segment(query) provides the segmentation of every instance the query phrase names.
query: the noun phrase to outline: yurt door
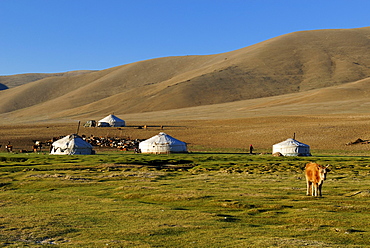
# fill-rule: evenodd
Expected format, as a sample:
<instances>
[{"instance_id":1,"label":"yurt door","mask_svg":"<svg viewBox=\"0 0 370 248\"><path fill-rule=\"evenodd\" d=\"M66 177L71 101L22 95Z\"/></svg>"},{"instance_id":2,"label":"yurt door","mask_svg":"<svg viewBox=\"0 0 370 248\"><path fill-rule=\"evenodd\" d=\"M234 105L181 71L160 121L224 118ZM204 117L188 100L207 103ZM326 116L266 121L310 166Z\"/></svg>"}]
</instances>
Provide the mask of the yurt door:
<instances>
[{"instance_id":1,"label":"yurt door","mask_svg":"<svg viewBox=\"0 0 370 248\"><path fill-rule=\"evenodd\" d=\"M157 154L161 154L170 153L170 147L168 143L157 143L155 147L155 153Z\"/></svg>"}]
</instances>

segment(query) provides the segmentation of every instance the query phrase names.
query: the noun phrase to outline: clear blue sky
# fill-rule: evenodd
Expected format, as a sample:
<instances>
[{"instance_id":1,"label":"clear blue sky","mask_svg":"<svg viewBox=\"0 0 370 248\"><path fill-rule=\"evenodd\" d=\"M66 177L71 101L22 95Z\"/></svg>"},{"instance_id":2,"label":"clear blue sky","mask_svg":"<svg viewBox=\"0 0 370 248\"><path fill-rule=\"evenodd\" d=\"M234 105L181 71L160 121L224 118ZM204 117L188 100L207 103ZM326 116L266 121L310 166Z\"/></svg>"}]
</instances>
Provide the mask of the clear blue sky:
<instances>
[{"instance_id":1,"label":"clear blue sky","mask_svg":"<svg viewBox=\"0 0 370 248\"><path fill-rule=\"evenodd\" d=\"M8 75L33 72L58 72L87 69L103 69L147 59L170 56L215 54L235 50L281 35L297 31L307 30L341 28L354 28L370 26L369 12L370 8L370 1L364 0L219 0L0 0L0 75Z\"/></svg>"}]
</instances>

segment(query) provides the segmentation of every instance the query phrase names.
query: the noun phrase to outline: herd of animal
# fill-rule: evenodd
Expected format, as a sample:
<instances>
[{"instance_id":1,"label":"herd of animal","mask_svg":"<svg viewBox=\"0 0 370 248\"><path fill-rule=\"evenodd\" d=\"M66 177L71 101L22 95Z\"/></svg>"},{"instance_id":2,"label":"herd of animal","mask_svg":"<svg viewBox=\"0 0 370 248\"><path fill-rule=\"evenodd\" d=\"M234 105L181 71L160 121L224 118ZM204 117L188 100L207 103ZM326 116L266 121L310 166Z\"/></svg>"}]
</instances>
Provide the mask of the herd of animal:
<instances>
[{"instance_id":1,"label":"herd of animal","mask_svg":"<svg viewBox=\"0 0 370 248\"><path fill-rule=\"evenodd\" d=\"M105 147L117 148L121 150L133 150L138 147L139 143L143 140L137 139L126 138L112 137L102 137L92 136L94 135L89 136L81 135L82 139L94 146Z\"/></svg>"},{"instance_id":2,"label":"herd of animal","mask_svg":"<svg viewBox=\"0 0 370 248\"><path fill-rule=\"evenodd\" d=\"M119 149L125 151L130 150L134 150L138 148L138 144L143 140L139 139L123 138L115 137L99 137L91 135L92 136L81 135L81 138L93 146L101 147L102 148L107 147ZM43 147L51 147L53 142L57 141L65 136L60 136L58 137L53 137L52 139L44 141L37 140L33 140L32 152L42 152ZM13 152L13 146L10 141L9 141L5 148L7 152ZM19 150L20 153L26 153L30 151L23 150ZM1 148L1 143L0 146Z\"/></svg>"}]
</instances>

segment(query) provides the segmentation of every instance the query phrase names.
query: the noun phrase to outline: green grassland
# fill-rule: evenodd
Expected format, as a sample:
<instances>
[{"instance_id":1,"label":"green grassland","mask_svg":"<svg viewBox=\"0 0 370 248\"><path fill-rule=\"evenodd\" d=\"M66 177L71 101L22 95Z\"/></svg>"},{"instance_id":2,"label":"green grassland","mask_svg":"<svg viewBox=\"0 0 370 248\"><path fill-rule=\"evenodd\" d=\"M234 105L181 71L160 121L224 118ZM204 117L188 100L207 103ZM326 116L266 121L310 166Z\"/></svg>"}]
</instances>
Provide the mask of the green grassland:
<instances>
[{"instance_id":1,"label":"green grassland","mask_svg":"<svg viewBox=\"0 0 370 248\"><path fill-rule=\"evenodd\" d=\"M54 156L42 154L0 154L0 246L9 247L221 247L367 247L370 239L370 157L360 156L273 157L269 155L252 155L240 153L199 153L160 155L151 155L112 152L91 156ZM323 197L305 196L306 188L303 172L304 164L313 161L323 164L331 164L331 170L323 187Z\"/></svg>"}]
</instances>

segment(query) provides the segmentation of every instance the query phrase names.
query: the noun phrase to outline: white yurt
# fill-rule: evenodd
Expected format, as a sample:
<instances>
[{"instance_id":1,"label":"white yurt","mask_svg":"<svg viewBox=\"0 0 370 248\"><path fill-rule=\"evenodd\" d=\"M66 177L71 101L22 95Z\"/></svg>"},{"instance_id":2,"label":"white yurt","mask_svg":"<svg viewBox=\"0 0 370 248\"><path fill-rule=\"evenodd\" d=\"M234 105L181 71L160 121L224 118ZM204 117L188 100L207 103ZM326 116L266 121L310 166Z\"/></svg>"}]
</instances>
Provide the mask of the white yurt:
<instances>
[{"instance_id":1,"label":"white yurt","mask_svg":"<svg viewBox=\"0 0 370 248\"><path fill-rule=\"evenodd\" d=\"M125 125L125 121L119 118L114 115L111 114L100 120L98 122L97 126L100 127L124 127Z\"/></svg>"},{"instance_id":2,"label":"white yurt","mask_svg":"<svg viewBox=\"0 0 370 248\"><path fill-rule=\"evenodd\" d=\"M310 146L291 138L290 138L286 140L277 144L273 145L273 149L272 154L279 153L280 153L284 156L311 156L310 150Z\"/></svg>"},{"instance_id":3,"label":"white yurt","mask_svg":"<svg viewBox=\"0 0 370 248\"><path fill-rule=\"evenodd\" d=\"M73 134L66 136L52 143L52 148L51 146L50 154L57 155L88 155L95 154L94 150L92 145L85 141L79 136L76 134Z\"/></svg>"},{"instance_id":4,"label":"white yurt","mask_svg":"<svg viewBox=\"0 0 370 248\"><path fill-rule=\"evenodd\" d=\"M187 151L187 145L186 143L174 138L169 135L165 133L162 132L157 135L153 136L153 137L139 143L139 148L142 153L152 153L156 154L173 153L186 153Z\"/></svg>"}]
</instances>

